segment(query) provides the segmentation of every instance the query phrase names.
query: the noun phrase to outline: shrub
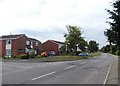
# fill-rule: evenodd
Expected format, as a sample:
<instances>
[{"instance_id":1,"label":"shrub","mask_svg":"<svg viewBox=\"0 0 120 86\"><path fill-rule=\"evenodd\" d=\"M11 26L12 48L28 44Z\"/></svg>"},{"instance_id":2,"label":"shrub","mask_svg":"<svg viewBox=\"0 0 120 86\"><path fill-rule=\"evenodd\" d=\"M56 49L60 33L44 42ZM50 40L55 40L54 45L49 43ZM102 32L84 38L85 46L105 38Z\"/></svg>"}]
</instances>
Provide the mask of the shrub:
<instances>
[{"instance_id":1,"label":"shrub","mask_svg":"<svg viewBox=\"0 0 120 86\"><path fill-rule=\"evenodd\" d=\"M21 54L19 57L19 58L24 59L29 59L29 56L26 54Z\"/></svg>"},{"instance_id":2,"label":"shrub","mask_svg":"<svg viewBox=\"0 0 120 86\"><path fill-rule=\"evenodd\" d=\"M35 52L34 51L30 53L30 58L34 58L35 56Z\"/></svg>"},{"instance_id":3,"label":"shrub","mask_svg":"<svg viewBox=\"0 0 120 86\"><path fill-rule=\"evenodd\" d=\"M117 50L115 54L119 56L120 56L120 50Z\"/></svg>"},{"instance_id":4,"label":"shrub","mask_svg":"<svg viewBox=\"0 0 120 86\"><path fill-rule=\"evenodd\" d=\"M40 54L39 56L38 54L36 58L41 58Z\"/></svg>"},{"instance_id":5,"label":"shrub","mask_svg":"<svg viewBox=\"0 0 120 86\"><path fill-rule=\"evenodd\" d=\"M113 54L112 50L110 50L109 53Z\"/></svg>"}]
</instances>

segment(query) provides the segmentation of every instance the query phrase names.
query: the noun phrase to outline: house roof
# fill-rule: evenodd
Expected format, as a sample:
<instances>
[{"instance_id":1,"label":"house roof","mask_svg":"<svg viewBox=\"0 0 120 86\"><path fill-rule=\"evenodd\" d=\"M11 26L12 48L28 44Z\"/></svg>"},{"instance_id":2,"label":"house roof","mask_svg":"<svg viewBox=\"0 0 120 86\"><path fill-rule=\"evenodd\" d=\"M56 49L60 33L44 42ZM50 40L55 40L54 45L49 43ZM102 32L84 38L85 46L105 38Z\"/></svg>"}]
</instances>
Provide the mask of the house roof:
<instances>
[{"instance_id":1,"label":"house roof","mask_svg":"<svg viewBox=\"0 0 120 86\"><path fill-rule=\"evenodd\" d=\"M41 44L44 44L48 42L49 41L50 41L57 44L64 44L64 42L57 41L53 40L48 40L43 43Z\"/></svg>"},{"instance_id":2,"label":"house roof","mask_svg":"<svg viewBox=\"0 0 120 86\"><path fill-rule=\"evenodd\" d=\"M32 38L27 37L25 34L16 34L14 35L8 35L0 36L0 40L12 39L16 39L20 37L24 36L29 40L35 42L41 42L39 40Z\"/></svg>"},{"instance_id":3,"label":"house roof","mask_svg":"<svg viewBox=\"0 0 120 86\"><path fill-rule=\"evenodd\" d=\"M14 35L8 35L0 36L0 39L13 39L23 36L25 36L25 34L18 34Z\"/></svg>"},{"instance_id":4,"label":"house roof","mask_svg":"<svg viewBox=\"0 0 120 86\"><path fill-rule=\"evenodd\" d=\"M64 42L57 41L53 40L49 40L59 44L64 44Z\"/></svg>"},{"instance_id":5,"label":"house roof","mask_svg":"<svg viewBox=\"0 0 120 86\"><path fill-rule=\"evenodd\" d=\"M33 38L29 38L31 41L36 42L41 42L38 40Z\"/></svg>"}]
</instances>

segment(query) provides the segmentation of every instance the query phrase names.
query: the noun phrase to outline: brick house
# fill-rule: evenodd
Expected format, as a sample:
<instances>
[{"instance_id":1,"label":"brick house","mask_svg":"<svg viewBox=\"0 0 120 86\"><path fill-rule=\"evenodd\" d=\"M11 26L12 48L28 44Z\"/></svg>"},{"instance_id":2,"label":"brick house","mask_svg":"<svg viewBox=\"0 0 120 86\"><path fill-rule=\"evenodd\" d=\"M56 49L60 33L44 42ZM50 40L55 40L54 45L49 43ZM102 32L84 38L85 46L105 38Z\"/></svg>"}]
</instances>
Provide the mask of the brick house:
<instances>
[{"instance_id":1,"label":"brick house","mask_svg":"<svg viewBox=\"0 0 120 86\"><path fill-rule=\"evenodd\" d=\"M15 35L5 35L0 37L0 56L5 57L17 56L21 54L29 53L33 51L35 51L36 55L41 49L41 42L39 40L27 37L25 34L19 34Z\"/></svg>"},{"instance_id":2,"label":"brick house","mask_svg":"<svg viewBox=\"0 0 120 86\"><path fill-rule=\"evenodd\" d=\"M46 42L42 43L42 49L46 52L53 51L57 53L60 52L60 47L65 43L53 40L47 40Z\"/></svg>"}]
</instances>

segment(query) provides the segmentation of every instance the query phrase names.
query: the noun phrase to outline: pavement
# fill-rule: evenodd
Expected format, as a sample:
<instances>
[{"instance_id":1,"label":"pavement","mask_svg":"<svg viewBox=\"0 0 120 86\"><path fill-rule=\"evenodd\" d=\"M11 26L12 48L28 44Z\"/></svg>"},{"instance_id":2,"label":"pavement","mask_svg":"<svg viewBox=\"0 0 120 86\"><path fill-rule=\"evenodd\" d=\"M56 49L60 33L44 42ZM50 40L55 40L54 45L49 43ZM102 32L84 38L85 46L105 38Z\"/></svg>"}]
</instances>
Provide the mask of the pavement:
<instances>
[{"instance_id":1,"label":"pavement","mask_svg":"<svg viewBox=\"0 0 120 86\"><path fill-rule=\"evenodd\" d=\"M106 82L106 84L118 84L118 59L116 56L109 54L107 54L103 53L102 55L95 58L80 60L73 61L57 62L29 62L31 63L25 61L17 62L2 62L2 84L15 84L13 85L20 84L104 84L105 80ZM106 78L108 71L110 72L109 77ZM111 67L111 63L113 63L112 65ZM112 70L109 70L110 69Z\"/></svg>"},{"instance_id":2,"label":"pavement","mask_svg":"<svg viewBox=\"0 0 120 86\"><path fill-rule=\"evenodd\" d=\"M114 84L118 83L118 58L116 56L116 60L115 58L111 64L110 74L109 75L107 80L107 84Z\"/></svg>"}]
</instances>

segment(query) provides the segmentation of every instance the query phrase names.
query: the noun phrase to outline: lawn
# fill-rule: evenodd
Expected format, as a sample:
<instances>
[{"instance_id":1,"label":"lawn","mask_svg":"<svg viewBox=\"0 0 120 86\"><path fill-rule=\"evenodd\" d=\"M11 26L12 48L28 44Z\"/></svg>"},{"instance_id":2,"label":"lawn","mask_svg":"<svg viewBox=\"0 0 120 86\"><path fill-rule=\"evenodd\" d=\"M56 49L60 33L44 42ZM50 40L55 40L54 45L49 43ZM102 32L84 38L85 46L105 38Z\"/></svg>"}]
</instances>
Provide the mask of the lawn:
<instances>
[{"instance_id":1,"label":"lawn","mask_svg":"<svg viewBox=\"0 0 120 86\"><path fill-rule=\"evenodd\" d=\"M98 52L96 53L92 53L88 56L52 56L43 58L39 58L43 61L50 62L66 61L79 60L84 59L95 58L93 57L100 56L102 54Z\"/></svg>"},{"instance_id":2,"label":"lawn","mask_svg":"<svg viewBox=\"0 0 120 86\"><path fill-rule=\"evenodd\" d=\"M88 56L73 56L69 55L63 56L50 56L46 57L34 58L34 60L38 61L49 62L53 62L66 61L70 61L77 60L86 59L93 58L97 56L100 56L102 54L98 52L96 53L92 53ZM6 60L20 60L22 59L15 58L12 58L8 59L3 59Z\"/></svg>"}]
</instances>

